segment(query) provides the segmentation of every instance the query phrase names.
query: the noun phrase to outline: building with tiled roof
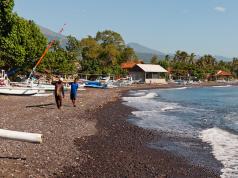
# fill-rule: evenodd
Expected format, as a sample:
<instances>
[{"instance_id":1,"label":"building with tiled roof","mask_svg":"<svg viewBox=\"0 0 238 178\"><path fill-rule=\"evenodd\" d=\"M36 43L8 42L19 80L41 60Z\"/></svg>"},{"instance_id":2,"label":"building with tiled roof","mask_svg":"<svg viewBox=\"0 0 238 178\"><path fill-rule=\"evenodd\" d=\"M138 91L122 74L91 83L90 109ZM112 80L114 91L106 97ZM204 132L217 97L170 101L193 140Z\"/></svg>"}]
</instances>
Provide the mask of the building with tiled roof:
<instances>
[{"instance_id":1,"label":"building with tiled roof","mask_svg":"<svg viewBox=\"0 0 238 178\"><path fill-rule=\"evenodd\" d=\"M137 64L141 64L144 62L138 61L128 61L126 62L121 64L121 68L125 70L128 70L132 68Z\"/></svg>"},{"instance_id":2,"label":"building with tiled roof","mask_svg":"<svg viewBox=\"0 0 238 178\"><path fill-rule=\"evenodd\" d=\"M208 77L208 80L218 81L216 80L226 80L226 81L232 78L234 76L229 72L221 70L217 71L215 74L211 75L208 75L207 79Z\"/></svg>"}]
</instances>

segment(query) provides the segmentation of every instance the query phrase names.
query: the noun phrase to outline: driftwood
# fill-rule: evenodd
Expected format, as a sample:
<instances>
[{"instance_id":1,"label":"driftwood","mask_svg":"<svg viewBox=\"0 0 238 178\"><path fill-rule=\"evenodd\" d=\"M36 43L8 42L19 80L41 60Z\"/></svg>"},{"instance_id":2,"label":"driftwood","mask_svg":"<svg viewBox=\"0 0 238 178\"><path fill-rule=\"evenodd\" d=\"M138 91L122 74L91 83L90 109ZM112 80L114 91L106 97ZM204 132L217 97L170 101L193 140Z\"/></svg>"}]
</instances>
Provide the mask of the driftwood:
<instances>
[{"instance_id":1,"label":"driftwood","mask_svg":"<svg viewBox=\"0 0 238 178\"><path fill-rule=\"evenodd\" d=\"M15 140L20 141L34 143L42 143L42 134L31 133L15 131L7 130L3 129L0 129L0 138Z\"/></svg>"}]
</instances>

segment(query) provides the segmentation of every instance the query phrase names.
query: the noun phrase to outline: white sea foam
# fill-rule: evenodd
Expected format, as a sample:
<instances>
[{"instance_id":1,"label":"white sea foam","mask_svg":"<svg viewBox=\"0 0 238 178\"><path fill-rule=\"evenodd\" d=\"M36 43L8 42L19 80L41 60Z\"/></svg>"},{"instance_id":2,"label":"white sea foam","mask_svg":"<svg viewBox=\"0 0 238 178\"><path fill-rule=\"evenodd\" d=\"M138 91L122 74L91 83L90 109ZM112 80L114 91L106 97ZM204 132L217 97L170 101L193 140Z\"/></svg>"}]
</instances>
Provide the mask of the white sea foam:
<instances>
[{"instance_id":1,"label":"white sea foam","mask_svg":"<svg viewBox=\"0 0 238 178\"><path fill-rule=\"evenodd\" d=\"M184 107L177 103L171 102L160 101L160 99L154 100L154 98L158 97L157 93L152 92L142 96L136 96L137 94L135 93L133 94L134 96L128 97L123 97L124 104L128 105L129 106L134 107L142 111L152 111L154 110L163 112L176 111L182 112L185 113L197 113L203 111L207 111L207 109L203 109L187 107ZM141 94L143 93L139 93L138 95Z\"/></svg>"},{"instance_id":2,"label":"white sea foam","mask_svg":"<svg viewBox=\"0 0 238 178\"><path fill-rule=\"evenodd\" d=\"M206 130L202 131L200 136L204 142L210 143L212 146L214 155L217 160L221 161L224 166L221 177L224 178L237 178L238 176L238 136L218 128L213 128Z\"/></svg>"},{"instance_id":3,"label":"white sea foam","mask_svg":"<svg viewBox=\"0 0 238 178\"><path fill-rule=\"evenodd\" d=\"M175 110L174 109L176 108L173 106L164 106L166 107L160 109L163 111Z\"/></svg>"},{"instance_id":4,"label":"white sea foam","mask_svg":"<svg viewBox=\"0 0 238 178\"><path fill-rule=\"evenodd\" d=\"M123 100L127 102L124 102L124 104L125 104L132 107L136 108L142 111L154 111L152 110L160 111L164 112L174 110L178 110L182 108L183 107L177 104L178 103L163 102L158 100L154 100L153 97L156 97L156 95L152 93L151 95L146 95L142 97L124 97Z\"/></svg>"},{"instance_id":5,"label":"white sea foam","mask_svg":"<svg viewBox=\"0 0 238 178\"><path fill-rule=\"evenodd\" d=\"M142 98L151 99L159 96L158 95L157 93L149 93L143 96L140 97Z\"/></svg>"},{"instance_id":6,"label":"white sea foam","mask_svg":"<svg viewBox=\"0 0 238 178\"><path fill-rule=\"evenodd\" d=\"M156 111L135 111L131 113L136 116L139 119L134 119L135 124L139 126L140 127L150 129L167 132L168 133L176 133L176 135L187 136L185 137L189 136L189 137L193 135L194 137L194 129L191 125L187 124L184 124L184 122L180 120L175 116L170 116L164 115L160 112Z\"/></svg>"},{"instance_id":7,"label":"white sea foam","mask_svg":"<svg viewBox=\"0 0 238 178\"><path fill-rule=\"evenodd\" d=\"M187 87L181 87L177 88L174 88L174 90L183 90L189 88Z\"/></svg>"},{"instance_id":8,"label":"white sea foam","mask_svg":"<svg viewBox=\"0 0 238 178\"><path fill-rule=\"evenodd\" d=\"M136 93L132 93L129 95L134 96L145 96L147 94L144 92L138 92Z\"/></svg>"},{"instance_id":9,"label":"white sea foam","mask_svg":"<svg viewBox=\"0 0 238 178\"><path fill-rule=\"evenodd\" d=\"M217 88L221 88L232 87L232 85L225 85L223 86L213 86L211 87Z\"/></svg>"},{"instance_id":10,"label":"white sea foam","mask_svg":"<svg viewBox=\"0 0 238 178\"><path fill-rule=\"evenodd\" d=\"M156 90L149 91L137 91L138 93L134 92L134 91L130 93L132 97L123 97L124 104L134 107L139 110L132 113L135 116L130 119L134 124L147 129L153 129L164 132L168 134L185 137L194 138L200 137L204 142L211 144L213 151L214 157L221 162L224 166L221 177L224 178L233 178L238 177L238 136L234 134L218 128L214 128L202 131L201 132L202 128L212 125L218 125L221 121L215 119L218 115L216 108L209 107L207 108L202 105L195 105L184 102L173 100L176 102L168 102L163 99L163 94ZM222 118L222 122L223 126L232 129L237 130L238 120L237 122L238 115L236 111L230 113L231 107L228 113L224 113ZM158 98L157 92L161 94L161 98ZM175 90L180 89L187 89L185 87L175 89ZM170 97L169 99L173 101Z\"/></svg>"},{"instance_id":11,"label":"white sea foam","mask_svg":"<svg viewBox=\"0 0 238 178\"><path fill-rule=\"evenodd\" d=\"M125 97L121 98L125 101L129 101L127 102L134 101L144 99L152 99L158 97L158 94L156 93L150 93L146 94L146 92L143 96L142 93L139 92L138 94L135 93L130 95L132 95L132 97Z\"/></svg>"}]
</instances>

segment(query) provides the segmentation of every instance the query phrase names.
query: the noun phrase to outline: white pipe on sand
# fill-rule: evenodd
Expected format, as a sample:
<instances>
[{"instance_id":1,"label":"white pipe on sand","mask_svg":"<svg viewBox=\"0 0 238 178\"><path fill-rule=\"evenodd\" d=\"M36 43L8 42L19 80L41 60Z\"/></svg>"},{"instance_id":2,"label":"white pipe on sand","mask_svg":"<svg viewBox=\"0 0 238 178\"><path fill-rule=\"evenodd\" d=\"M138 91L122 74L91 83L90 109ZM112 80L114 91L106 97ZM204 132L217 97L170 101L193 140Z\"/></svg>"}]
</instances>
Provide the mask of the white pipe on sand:
<instances>
[{"instance_id":1,"label":"white pipe on sand","mask_svg":"<svg viewBox=\"0 0 238 178\"><path fill-rule=\"evenodd\" d=\"M0 136L1 138L14 140L27 142L36 143L42 143L42 134L30 133L25 132L13 131L2 129L0 129Z\"/></svg>"}]
</instances>

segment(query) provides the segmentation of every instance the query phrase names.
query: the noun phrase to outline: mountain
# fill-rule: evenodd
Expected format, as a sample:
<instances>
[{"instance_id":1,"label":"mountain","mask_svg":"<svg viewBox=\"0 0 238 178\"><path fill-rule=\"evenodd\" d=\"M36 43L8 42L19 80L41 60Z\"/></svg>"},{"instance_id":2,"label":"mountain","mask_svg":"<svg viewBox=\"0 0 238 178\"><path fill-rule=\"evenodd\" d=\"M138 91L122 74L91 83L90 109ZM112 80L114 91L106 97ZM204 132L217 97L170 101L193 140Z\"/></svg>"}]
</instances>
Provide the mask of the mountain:
<instances>
[{"instance_id":1,"label":"mountain","mask_svg":"<svg viewBox=\"0 0 238 178\"><path fill-rule=\"evenodd\" d=\"M161 52L157 50L152 49L137 43L128 43L127 46L133 48L137 55L139 59L141 59L146 63L150 63L150 61L153 55L157 55L160 59L166 57L164 56L168 54L166 54ZM38 25L42 33L46 36L49 41L53 40L56 36L58 40L59 40L62 47L65 47L67 44L67 40L66 36L59 34L49 29ZM232 61L232 59L228 57L221 56L215 55L214 57L218 60L228 61ZM172 56L175 54L170 54L168 55Z\"/></svg>"},{"instance_id":2,"label":"mountain","mask_svg":"<svg viewBox=\"0 0 238 178\"><path fill-rule=\"evenodd\" d=\"M226 61L232 61L234 59L227 57L215 55L214 57L218 60L220 61L220 60L228 62Z\"/></svg>"},{"instance_id":3,"label":"mountain","mask_svg":"<svg viewBox=\"0 0 238 178\"><path fill-rule=\"evenodd\" d=\"M132 48L136 51L141 53L154 54L159 55L163 55L165 54L161 52L156 50L152 49L149 48L144 46L137 43L128 43L128 46Z\"/></svg>"},{"instance_id":4,"label":"mountain","mask_svg":"<svg viewBox=\"0 0 238 178\"><path fill-rule=\"evenodd\" d=\"M150 63L150 61L153 55L157 55L160 58L164 58L164 56L167 55L159 51L152 49L149 48L144 46L137 43L128 43L127 46L134 49L135 52L139 59L141 59L146 63Z\"/></svg>"},{"instance_id":5,"label":"mountain","mask_svg":"<svg viewBox=\"0 0 238 178\"><path fill-rule=\"evenodd\" d=\"M67 43L67 39L66 36L59 34L49 29L38 25L41 31L46 37L49 41L53 40L56 36L58 41L59 40L62 47L65 47Z\"/></svg>"},{"instance_id":6,"label":"mountain","mask_svg":"<svg viewBox=\"0 0 238 178\"><path fill-rule=\"evenodd\" d=\"M146 63L150 63L150 61L153 55L157 55L160 59L165 57L166 54L156 50L152 49L149 48L144 46L137 43L128 43L127 47L128 46L132 48L133 48L137 55L139 59L141 59ZM232 58L216 55L213 56L219 61L222 60L227 62L228 61L232 61ZM203 56L198 55L195 57L199 58ZM170 55L171 57L174 56L174 54L167 54Z\"/></svg>"}]
</instances>

